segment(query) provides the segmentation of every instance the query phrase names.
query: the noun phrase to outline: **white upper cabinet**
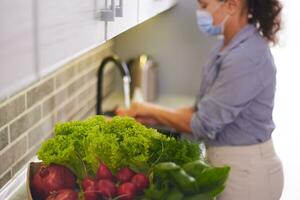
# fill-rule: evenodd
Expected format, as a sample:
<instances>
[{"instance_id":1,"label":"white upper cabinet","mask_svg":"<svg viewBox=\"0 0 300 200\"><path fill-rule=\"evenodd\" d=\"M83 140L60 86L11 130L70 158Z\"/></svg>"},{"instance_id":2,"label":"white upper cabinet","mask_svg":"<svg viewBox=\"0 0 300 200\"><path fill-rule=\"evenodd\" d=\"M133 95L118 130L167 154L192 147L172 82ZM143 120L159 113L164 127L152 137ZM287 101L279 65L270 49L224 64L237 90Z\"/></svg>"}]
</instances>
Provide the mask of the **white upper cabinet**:
<instances>
[{"instance_id":1,"label":"white upper cabinet","mask_svg":"<svg viewBox=\"0 0 300 200\"><path fill-rule=\"evenodd\" d=\"M139 23L143 22L148 19L160 13L161 12L166 10L173 6L177 3L177 0L139 0L139 14L138 21Z\"/></svg>"},{"instance_id":2,"label":"white upper cabinet","mask_svg":"<svg viewBox=\"0 0 300 200\"><path fill-rule=\"evenodd\" d=\"M38 45L38 63L41 76L42 75L54 70L67 61L78 56L84 52L105 42L105 23L99 19L99 11L105 7L105 0L36 0L38 10L37 17Z\"/></svg>"},{"instance_id":3,"label":"white upper cabinet","mask_svg":"<svg viewBox=\"0 0 300 200\"><path fill-rule=\"evenodd\" d=\"M34 44L33 23L34 23L33 16L33 0L1 0L0 3L0 98L9 95L13 92L27 85L37 78L35 71Z\"/></svg>"},{"instance_id":4,"label":"white upper cabinet","mask_svg":"<svg viewBox=\"0 0 300 200\"><path fill-rule=\"evenodd\" d=\"M138 23L138 0L107 0L108 2L108 6L107 8L111 9L115 8L115 13L113 21L108 21L107 24L107 35L106 39L108 40L125 31L134 26Z\"/></svg>"},{"instance_id":5,"label":"white upper cabinet","mask_svg":"<svg viewBox=\"0 0 300 200\"><path fill-rule=\"evenodd\" d=\"M98 46L121 33L171 7L176 3L176 0L0 0L0 94L0 98L9 95L15 91L27 85L41 76L43 76L53 71L72 59L77 57L91 49Z\"/></svg>"}]
</instances>

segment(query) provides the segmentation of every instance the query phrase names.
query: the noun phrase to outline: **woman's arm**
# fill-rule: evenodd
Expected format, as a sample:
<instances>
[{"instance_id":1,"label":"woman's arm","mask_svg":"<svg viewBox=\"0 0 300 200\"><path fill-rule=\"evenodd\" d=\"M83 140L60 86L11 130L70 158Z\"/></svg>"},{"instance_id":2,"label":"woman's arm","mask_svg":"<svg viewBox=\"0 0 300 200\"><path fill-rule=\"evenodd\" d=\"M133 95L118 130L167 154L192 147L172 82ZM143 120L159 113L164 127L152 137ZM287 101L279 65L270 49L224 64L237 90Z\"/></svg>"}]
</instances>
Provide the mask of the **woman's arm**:
<instances>
[{"instance_id":1,"label":"woman's arm","mask_svg":"<svg viewBox=\"0 0 300 200\"><path fill-rule=\"evenodd\" d=\"M193 112L193 111L192 107L188 108L183 108L175 110L156 105L151 104L145 109L148 109L147 113L149 114L148 115L156 119L160 123L173 128L177 130L177 131L190 133L191 132L191 128L190 124Z\"/></svg>"},{"instance_id":2,"label":"woman's arm","mask_svg":"<svg viewBox=\"0 0 300 200\"><path fill-rule=\"evenodd\" d=\"M176 110L167 108L153 104L142 102L134 102L128 110L120 109L116 112L120 115L126 115L137 118L142 117L148 117L152 118L161 124L171 127L177 130L177 131L189 133L191 132L191 128L190 124L193 112L194 112L192 107L188 107L177 109Z\"/></svg>"}]
</instances>

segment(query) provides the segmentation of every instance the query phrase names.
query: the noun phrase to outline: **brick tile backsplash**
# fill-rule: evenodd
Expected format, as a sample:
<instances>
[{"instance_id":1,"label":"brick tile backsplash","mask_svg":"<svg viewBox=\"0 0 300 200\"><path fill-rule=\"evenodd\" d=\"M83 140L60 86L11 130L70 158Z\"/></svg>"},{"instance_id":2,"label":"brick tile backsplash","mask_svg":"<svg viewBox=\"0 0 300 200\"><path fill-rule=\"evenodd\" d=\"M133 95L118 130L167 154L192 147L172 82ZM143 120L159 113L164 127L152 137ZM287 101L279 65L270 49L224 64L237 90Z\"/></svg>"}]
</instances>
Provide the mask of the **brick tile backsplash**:
<instances>
[{"instance_id":1,"label":"brick tile backsplash","mask_svg":"<svg viewBox=\"0 0 300 200\"><path fill-rule=\"evenodd\" d=\"M11 178L12 177L11 172L11 170L7 172L3 175L2 176L1 178L0 176L0 188L4 186Z\"/></svg>"},{"instance_id":2,"label":"brick tile backsplash","mask_svg":"<svg viewBox=\"0 0 300 200\"><path fill-rule=\"evenodd\" d=\"M13 165L12 170L12 176L13 176L26 164L35 156L41 145L41 143L38 144L34 146L26 152L26 154L18 161L17 162L17 163Z\"/></svg>"},{"instance_id":3,"label":"brick tile backsplash","mask_svg":"<svg viewBox=\"0 0 300 200\"><path fill-rule=\"evenodd\" d=\"M27 138L25 137L23 137L14 144L9 147L9 149L8 149L0 155L0 160L2 161L0 167L0 174L2 174L8 169L20 158L26 153L27 147L27 141L26 143Z\"/></svg>"},{"instance_id":4,"label":"brick tile backsplash","mask_svg":"<svg viewBox=\"0 0 300 200\"><path fill-rule=\"evenodd\" d=\"M67 99L68 99L68 90L69 89L65 88L61 90L57 92L56 92L50 97L43 102L43 109L42 114L43 112L43 117L44 117L50 113L52 112Z\"/></svg>"},{"instance_id":5,"label":"brick tile backsplash","mask_svg":"<svg viewBox=\"0 0 300 200\"><path fill-rule=\"evenodd\" d=\"M61 86L65 85L65 83L74 78L76 73L76 67L72 66L70 67L69 67L65 70L60 73L56 76L55 85L56 83L56 89L60 88Z\"/></svg>"},{"instance_id":6,"label":"brick tile backsplash","mask_svg":"<svg viewBox=\"0 0 300 200\"><path fill-rule=\"evenodd\" d=\"M52 115L42 121L38 126L31 130L28 134L28 143L29 147L31 147L37 144L37 142L38 142L42 141L40 140L48 136L52 133L55 123L55 117L56 116Z\"/></svg>"},{"instance_id":7,"label":"brick tile backsplash","mask_svg":"<svg viewBox=\"0 0 300 200\"><path fill-rule=\"evenodd\" d=\"M25 111L25 96L24 94L17 97L10 101L8 103L1 106L0 107L0 128L4 125L5 125L13 119L15 118L23 112Z\"/></svg>"},{"instance_id":8,"label":"brick tile backsplash","mask_svg":"<svg viewBox=\"0 0 300 200\"><path fill-rule=\"evenodd\" d=\"M27 130L35 124L41 119L41 106L38 106L36 107L27 113L25 113L22 117L18 119L10 125L10 135L11 141L13 141L19 137L21 135Z\"/></svg>"},{"instance_id":9,"label":"brick tile backsplash","mask_svg":"<svg viewBox=\"0 0 300 200\"><path fill-rule=\"evenodd\" d=\"M9 141L8 131L8 127L6 127L0 131L0 151L8 145Z\"/></svg>"},{"instance_id":10,"label":"brick tile backsplash","mask_svg":"<svg viewBox=\"0 0 300 200\"><path fill-rule=\"evenodd\" d=\"M55 123L59 121L67 121L75 119L79 120L95 114L97 79L97 73L99 65L104 57L112 54L113 42L108 42L103 45L94 49L62 66L56 71L42 78L35 83L28 86L11 97L0 100L0 106L0 189L22 168L32 159L40 147L41 143L53 135ZM108 96L114 86L113 71L109 66L105 73L104 86L104 96Z\"/></svg>"},{"instance_id":11,"label":"brick tile backsplash","mask_svg":"<svg viewBox=\"0 0 300 200\"><path fill-rule=\"evenodd\" d=\"M57 115L57 120L58 122L63 121L67 121L69 116L74 113L74 110L78 110L77 99L78 98L72 98L71 100L60 109L58 110Z\"/></svg>"},{"instance_id":12,"label":"brick tile backsplash","mask_svg":"<svg viewBox=\"0 0 300 200\"><path fill-rule=\"evenodd\" d=\"M79 91L79 89L83 87L88 80L86 79L86 75L80 77L78 77L80 78L74 81L69 85L67 89L68 89L68 97L72 96L72 95L78 91Z\"/></svg>"},{"instance_id":13,"label":"brick tile backsplash","mask_svg":"<svg viewBox=\"0 0 300 200\"><path fill-rule=\"evenodd\" d=\"M33 105L41 100L52 92L53 92L54 88L54 79L52 78L46 81L41 84L38 85L27 92L27 106L29 107L33 106Z\"/></svg>"}]
</instances>

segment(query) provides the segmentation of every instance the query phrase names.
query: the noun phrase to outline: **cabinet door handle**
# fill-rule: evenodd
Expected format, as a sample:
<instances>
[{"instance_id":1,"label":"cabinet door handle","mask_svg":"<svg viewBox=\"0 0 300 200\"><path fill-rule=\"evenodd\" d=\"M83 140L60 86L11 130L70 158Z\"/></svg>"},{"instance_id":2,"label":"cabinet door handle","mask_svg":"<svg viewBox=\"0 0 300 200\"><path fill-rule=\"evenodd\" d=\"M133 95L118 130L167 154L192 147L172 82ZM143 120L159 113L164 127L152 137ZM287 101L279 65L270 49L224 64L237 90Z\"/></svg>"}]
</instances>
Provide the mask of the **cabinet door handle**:
<instances>
[{"instance_id":1,"label":"cabinet door handle","mask_svg":"<svg viewBox=\"0 0 300 200\"><path fill-rule=\"evenodd\" d=\"M102 21L114 21L116 9L115 2L115 0L111 0L111 8L109 9L105 8L107 9L101 9L100 12L100 17Z\"/></svg>"},{"instance_id":2,"label":"cabinet door handle","mask_svg":"<svg viewBox=\"0 0 300 200\"><path fill-rule=\"evenodd\" d=\"M123 0L119 0L119 2L120 2L118 6L116 6L116 17L123 17Z\"/></svg>"}]
</instances>

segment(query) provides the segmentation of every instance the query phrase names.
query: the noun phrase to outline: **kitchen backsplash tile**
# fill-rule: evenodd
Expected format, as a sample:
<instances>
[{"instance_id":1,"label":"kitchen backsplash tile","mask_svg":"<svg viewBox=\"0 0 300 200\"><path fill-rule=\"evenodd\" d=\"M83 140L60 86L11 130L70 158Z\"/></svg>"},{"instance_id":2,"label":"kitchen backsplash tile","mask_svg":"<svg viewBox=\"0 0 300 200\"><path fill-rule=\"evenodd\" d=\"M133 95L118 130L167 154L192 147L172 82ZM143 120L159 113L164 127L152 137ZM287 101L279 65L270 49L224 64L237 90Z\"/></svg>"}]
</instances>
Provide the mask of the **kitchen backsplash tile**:
<instances>
[{"instance_id":1,"label":"kitchen backsplash tile","mask_svg":"<svg viewBox=\"0 0 300 200\"><path fill-rule=\"evenodd\" d=\"M96 99L94 98L90 100L89 100L86 105L87 106L82 107L81 110L73 115L71 115L70 120L77 120L87 118L89 116L94 115L96 114L95 109L96 103Z\"/></svg>"},{"instance_id":2,"label":"kitchen backsplash tile","mask_svg":"<svg viewBox=\"0 0 300 200\"><path fill-rule=\"evenodd\" d=\"M70 99L69 100L62 108L58 110L57 115L57 120L60 121L67 121L70 115L74 114L79 108L78 107L77 102L77 98L72 97L74 98Z\"/></svg>"},{"instance_id":3,"label":"kitchen backsplash tile","mask_svg":"<svg viewBox=\"0 0 300 200\"><path fill-rule=\"evenodd\" d=\"M53 92L54 88L54 78L52 78L48 80L40 84L39 84L35 87L31 89L27 92L27 106L28 108L32 106L41 100L48 95Z\"/></svg>"},{"instance_id":4,"label":"kitchen backsplash tile","mask_svg":"<svg viewBox=\"0 0 300 200\"><path fill-rule=\"evenodd\" d=\"M55 116L56 115L51 115L38 124L38 126L34 128L30 131L29 130L28 137L28 146L31 147L35 145L36 145L37 142L41 142L40 141L48 136L50 136L52 132L56 121Z\"/></svg>"},{"instance_id":5,"label":"kitchen backsplash tile","mask_svg":"<svg viewBox=\"0 0 300 200\"><path fill-rule=\"evenodd\" d=\"M6 150L5 152L1 153L0 158L1 162L0 169L0 173L1 175L6 171L19 159L26 153L27 147L27 140L26 135L19 140L17 141Z\"/></svg>"},{"instance_id":6,"label":"kitchen backsplash tile","mask_svg":"<svg viewBox=\"0 0 300 200\"><path fill-rule=\"evenodd\" d=\"M65 88L61 90L56 92L44 101L42 107L42 113L43 117L44 117L51 113L60 105L67 99L68 99L68 92L67 88Z\"/></svg>"},{"instance_id":7,"label":"kitchen backsplash tile","mask_svg":"<svg viewBox=\"0 0 300 200\"><path fill-rule=\"evenodd\" d=\"M10 140L13 141L23 134L26 131L35 124L41 119L41 106L39 105L29 111L24 113L20 118L13 122L10 126Z\"/></svg>"},{"instance_id":8,"label":"kitchen backsplash tile","mask_svg":"<svg viewBox=\"0 0 300 200\"><path fill-rule=\"evenodd\" d=\"M56 83L56 89L57 89L64 85L70 80L74 78L76 74L76 62L75 64L69 67L67 67L67 69L63 71L56 76L55 85Z\"/></svg>"},{"instance_id":9,"label":"kitchen backsplash tile","mask_svg":"<svg viewBox=\"0 0 300 200\"><path fill-rule=\"evenodd\" d=\"M96 59L96 57L95 53L91 55L89 59L83 59L79 61L78 61L77 65L77 69L78 73L81 73L86 71L89 70L89 69L94 67Z\"/></svg>"},{"instance_id":10,"label":"kitchen backsplash tile","mask_svg":"<svg viewBox=\"0 0 300 200\"><path fill-rule=\"evenodd\" d=\"M13 119L17 117L23 112L25 111L25 95L23 94L21 95L16 97L9 101L7 101L0 106L0 128L4 125L5 125Z\"/></svg>"},{"instance_id":11,"label":"kitchen backsplash tile","mask_svg":"<svg viewBox=\"0 0 300 200\"><path fill-rule=\"evenodd\" d=\"M17 161L16 164L13 165L12 169L11 173L12 171L12 176L14 176L21 168L25 166L28 161L33 158L40 147L41 145L41 143L38 143L27 151L26 154ZM47 139L46 137L45 139Z\"/></svg>"},{"instance_id":12,"label":"kitchen backsplash tile","mask_svg":"<svg viewBox=\"0 0 300 200\"><path fill-rule=\"evenodd\" d=\"M9 142L8 133L8 127L3 128L0 132L0 151L7 146Z\"/></svg>"},{"instance_id":13,"label":"kitchen backsplash tile","mask_svg":"<svg viewBox=\"0 0 300 200\"><path fill-rule=\"evenodd\" d=\"M11 170L9 170L9 171L5 173L1 178L0 176L0 188L4 186L11 178L12 174L11 176Z\"/></svg>"},{"instance_id":14,"label":"kitchen backsplash tile","mask_svg":"<svg viewBox=\"0 0 300 200\"><path fill-rule=\"evenodd\" d=\"M113 42L107 42L100 46L64 65L58 70L23 89L13 96L1 100L0 105L0 159L1 163L0 168L0 188L4 186L15 174L31 160L44 140L52 136L54 128L55 122L83 119L95 114L97 81L97 71L102 59L107 56L113 54ZM103 87L104 97L108 96L114 87L114 72L112 67L108 67L105 71Z\"/></svg>"},{"instance_id":15,"label":"kitchen backsplash tile","mask_svg":"<svg viewBox=\"0 0 300 200\"><path fill-rule=\"evenodd\" d=\"M77 80L73 81L67 88L69 90L67 91L68 97L70 97L77 93L81 87L82 88L85 85L86 81L87 77L86 79L87 74L80 76Z\"/></svg>"},{"instance_id":16,"label":"kitchen backsplash tile","mask_svg":"<svg viewBox=\"0 0 300 200\"><path fill-rule=\"evenodd\" d=\"M89 58L84 57L81 59L77 61L77 72L80 73L81 73L88 70L92 68L98 67L100 63L99 60L99 58L103 58L108 56L111 55L111 49L104 46L102 47L105 47L101 49L101 48L97 51L91 52L89 56Z\"/></svg>"}]
</instances>

